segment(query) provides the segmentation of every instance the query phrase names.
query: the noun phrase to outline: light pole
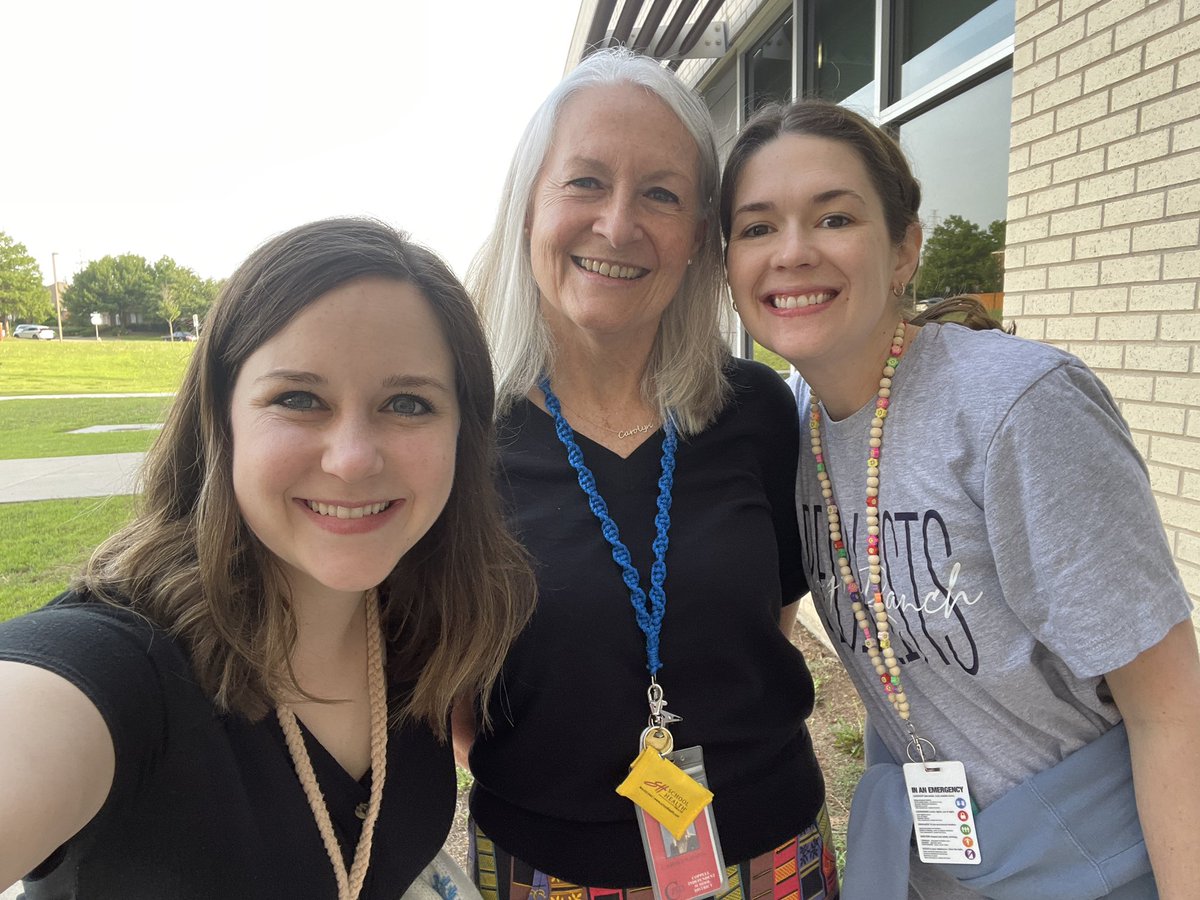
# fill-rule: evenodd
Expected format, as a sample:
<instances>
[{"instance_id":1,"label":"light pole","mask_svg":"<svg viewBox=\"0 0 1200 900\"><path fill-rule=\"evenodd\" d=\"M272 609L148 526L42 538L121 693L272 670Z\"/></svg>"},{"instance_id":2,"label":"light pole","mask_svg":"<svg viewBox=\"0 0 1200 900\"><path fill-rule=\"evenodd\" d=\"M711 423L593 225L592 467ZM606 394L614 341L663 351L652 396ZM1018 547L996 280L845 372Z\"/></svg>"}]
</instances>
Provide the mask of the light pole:
<instances>
[{"instance_id":1,"label":"light pole","mask_svg":"<svg viewBox=\"0 0 1200 900\"><path fill-rule=\"evenodd\" d=\"M56 263L57 252L52 252L52 266L53 288L58 328L58 339L62 342L63 336L61 305L57 276Z\"/></svg>"}]
</instances>

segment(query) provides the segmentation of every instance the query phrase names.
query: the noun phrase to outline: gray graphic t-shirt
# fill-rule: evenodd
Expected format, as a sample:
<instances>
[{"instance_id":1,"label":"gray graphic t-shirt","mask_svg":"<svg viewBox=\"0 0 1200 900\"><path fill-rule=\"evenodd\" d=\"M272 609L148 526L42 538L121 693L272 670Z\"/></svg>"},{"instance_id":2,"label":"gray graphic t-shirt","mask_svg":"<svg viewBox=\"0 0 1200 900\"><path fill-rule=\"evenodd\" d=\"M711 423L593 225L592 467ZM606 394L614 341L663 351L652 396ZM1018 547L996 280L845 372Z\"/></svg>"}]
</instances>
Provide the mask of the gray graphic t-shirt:
<instances>
[{"instance_id":1,"label":"gray graphic t-shirt","mask_svg":"<svg viewBox=\"0 0 1200 900\"><path fill-rule=\"evenodd\" d=\"M963 761L974 798L983 806L1097 737L1121 719L1101 677L1160 641L1169 629L1189 615L1190 602L1175 569L1140 456L1111 396L1080 360L1052 347L993 331L978 332L954 325L924 326L906 350L895 376L881 454L880 515L884 594L914 726L936 745L939 758ZM870 664L834 556L808 438L810 399L806 384L793 380L801 415L802 451L797 483L797 506L804 544L804 562L819 616L864 700L869 716L893 754L904 759L907 737ZM866 587L865 473L873 402L837 423L822 414L821 435L852 567Z\"/></svg>"}]
</instances>

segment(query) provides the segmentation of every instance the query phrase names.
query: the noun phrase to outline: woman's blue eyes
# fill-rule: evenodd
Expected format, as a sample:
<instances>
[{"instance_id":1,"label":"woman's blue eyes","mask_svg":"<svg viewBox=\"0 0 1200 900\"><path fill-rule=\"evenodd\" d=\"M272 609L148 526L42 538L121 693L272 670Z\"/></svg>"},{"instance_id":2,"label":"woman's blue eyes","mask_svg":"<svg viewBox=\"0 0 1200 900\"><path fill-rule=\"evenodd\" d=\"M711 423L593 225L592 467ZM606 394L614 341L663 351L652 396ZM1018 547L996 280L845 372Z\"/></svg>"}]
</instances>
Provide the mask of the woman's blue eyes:
<instances>
[{"instance_id":1,"label":"woman's blue eyes","mask_svg":"<svg viewBox=\"0 0 1200 900\"><path fill-rule=\"evenodd\" d=\"M293 391L281 395L274 400L273 403L292 410L309 410L315 408L317 400L311 393L299 391Z\"/></svg>"},{"instance_id":2,"label":"woman's blue eyes","mask_svg":"<svg viewBox=\"0 0 1200 900\"><path fill-rule=\"evenodd\" d=\"M425 400L412 394L401 394L390 398L385 402L383 409L401 416L410 417L425 415L433 412L433 407ZM273 400L272 403L294 411L309 411L325 407L323 403L312 393L304 391L293 391L282 394Z\"/></svg>"},{"instance_id":3,"label":"woman's blue eyes","mask_svg":"<svg viewBox=\"0 0 1200 900\"><path fill-rule=\"evenodd\" d=\"M654 187L645 191L645 196L657 202L677 204L680 197L671 191L661 187ZM586 176L573 179L568 182L568 186L586 190L594 190L602 187L601 183L597 178Z\"/></svg>"},{"instance_id":4,"label":"woman's blue eyes","mask_svg":"<svg viewBox=\"0 0 1200 900\"><path fill-rule=\"evenodd\" d=\"M387 404L391 411L404 416L416 416L431 413L433 408L424 400L413 395L404 394L391 398Z\"/></svg>"}]
</instances>

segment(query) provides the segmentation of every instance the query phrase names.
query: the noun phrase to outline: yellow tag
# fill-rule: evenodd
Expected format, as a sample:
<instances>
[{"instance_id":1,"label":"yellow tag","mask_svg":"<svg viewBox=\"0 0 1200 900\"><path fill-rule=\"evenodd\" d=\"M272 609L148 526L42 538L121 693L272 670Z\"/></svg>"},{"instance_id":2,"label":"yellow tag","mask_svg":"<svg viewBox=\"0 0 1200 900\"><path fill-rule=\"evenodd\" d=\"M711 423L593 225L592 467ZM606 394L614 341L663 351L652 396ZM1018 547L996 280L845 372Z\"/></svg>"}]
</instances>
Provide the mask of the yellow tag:
<instances>
[{"instance_id":1,"label":"yellow tag","mask_svg":"<svg viewBox=\"0 0 1200 900\"><path fill-rule=\"evenodd\" d=\"M646 747L635 760L629 775L616 790L642 808L671 832L679 840L703 810L713 800L713 794L671 762L664 759L650 747Z\"/></svg>"}]
</instances>

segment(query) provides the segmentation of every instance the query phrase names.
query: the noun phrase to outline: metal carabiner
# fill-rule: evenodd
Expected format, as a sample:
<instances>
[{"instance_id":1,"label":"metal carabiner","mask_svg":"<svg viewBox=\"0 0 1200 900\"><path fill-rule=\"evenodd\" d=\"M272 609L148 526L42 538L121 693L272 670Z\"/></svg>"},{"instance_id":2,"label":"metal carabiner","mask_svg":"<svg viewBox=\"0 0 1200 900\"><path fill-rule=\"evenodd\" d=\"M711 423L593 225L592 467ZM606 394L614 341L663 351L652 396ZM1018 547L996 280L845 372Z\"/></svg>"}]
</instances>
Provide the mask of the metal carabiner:
<instances>
[{"instance_id":1,"label":"metal carabiner","mask_svg":"<svg viewBox=\"0 0 1200 900\"><path fill-rule=\"evenodd\" d=\"M936 748L932 742L917 735L914 725L909 721L908 726L910 741L906 749L906 754L911 762L918 762L917 758L913 755L915 750L920 762L927 767L931 760L926 757L924 746L929 746L929 758L936 759Z\"/></svg>"}]
</instances>

